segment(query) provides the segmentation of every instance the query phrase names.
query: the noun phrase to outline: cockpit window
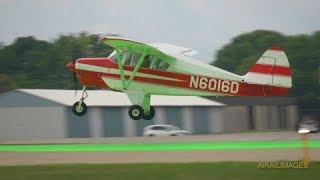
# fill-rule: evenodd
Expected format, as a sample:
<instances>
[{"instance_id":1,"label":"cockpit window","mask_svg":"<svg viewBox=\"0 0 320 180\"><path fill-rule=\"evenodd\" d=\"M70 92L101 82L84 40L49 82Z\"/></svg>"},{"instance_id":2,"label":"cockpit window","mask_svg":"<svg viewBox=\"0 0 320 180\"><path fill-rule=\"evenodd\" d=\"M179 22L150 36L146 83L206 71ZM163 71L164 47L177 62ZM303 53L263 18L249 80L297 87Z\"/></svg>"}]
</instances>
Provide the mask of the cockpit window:
<instances>
[{"instance_id":1,"label":"cockpit window","mask_svg":"<svg viewBox=\"0 0 320 180\"><path fill-rule=\"evenodd\" d=\"M117 60L116 51L112 52L109 56L109 57L113 62L117 62Z\"/></svg>"},{"instance_id":2,"label":"cockpit window","mask_svg":"<svg viewBox=\"0 0 320 180\"><path fill-rule=\"evenodd\" d=\"M170 65L166 62L162 63L159 67L159 70L167 70L169 66Z\"/></svg>"},{"instance_id":3,"label":"cockpit window","mask_svg":"<svg viewBox=\"0 0 320 180\"><path fill-rule=\"evenodd\" d=\"M129 52L123 52L121 55L122 59L122 63L126 65L129 65L130 63L132 54Z\"/></svg>"},{"instance_id":4,"label":"cockpit window","mask_svg":"<svg viewBox=\"0 0 320 180\"><path fill-rule=\"evenodd\" d=\"M141 56L141 54L139 53L132 53L132 55L129 63L125 65L133 66L134 68L137 64Z\"/></svg>"},{"instance_id":5,"label":"cockpit window","mask_svg":"<svg viewBox=\"0 0 320 180\"><path fill-rule=\"evenodd\" d=\"M166 69L170 66L169 65L167 62L160 58L154 58L153 62L152 63L150 68L153 69L164 70L168 70Z\"/></svg>"},{"instance_id":6,"label":"cockpit window","mask_svg":"<svg viewBox=\"0 0 320 180\"><path fill-rule=\"evenodd\" d=\"M169 65L167 62L162 59L158 57L155 57L150 55L146 55L143 61L140 66L142 68L148 68L152 69L163 70L164 71L168 69ZM141 54L139 53L135 53L121 50L120 56L122 57L122 63L125 65L135 67L137 64L141 56ZM116 52L115 51L109 55L109 58L116 63L118 63L117 58Z\"/></svg>"},{"instance_id":7,"label":"cockpit window","mask_svg":"<svg viewBox=\"0 0 320 180\"><path fill-rule=\"evenodd\" d=\"M149 68L152 60L152 56L148 55L146 55L140 67L147 68Z\"/></svg>"}]
</instances>

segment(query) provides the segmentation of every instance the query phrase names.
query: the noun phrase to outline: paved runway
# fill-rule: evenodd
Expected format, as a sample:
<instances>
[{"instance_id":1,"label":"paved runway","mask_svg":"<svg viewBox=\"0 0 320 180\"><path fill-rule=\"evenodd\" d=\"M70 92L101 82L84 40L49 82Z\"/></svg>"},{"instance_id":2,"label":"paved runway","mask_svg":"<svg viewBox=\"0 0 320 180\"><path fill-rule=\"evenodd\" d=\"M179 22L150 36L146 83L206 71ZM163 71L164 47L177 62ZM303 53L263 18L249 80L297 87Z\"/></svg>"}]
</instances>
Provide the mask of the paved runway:
<instances>
[{"instance_id":1,"label":"paved runway","mask_svg":"<svg viewBox=\"0 0 320 180\"><path fill-rule=\"evenodd\" d=\"M296 132L253 132L249 133L217 134L174 137L141 137L119 138L101 138L79 139L62 139L22 141L1 141L0 152L0 165L41 164L87 163L134 163L157 162L202 162L225 161L282 161L291 160L296 161L302 159L301 149L299 145L300 137ZM310 159L320 161L320 133L308 135L310 140L309 145L314 147L310 149ZM99 145L107 147L115 146L132 145L146 147L144 144L152 144L151 149L140 149L120 151L116 149L109 151L102 149L95 151L87 147ZM53 151L48 151L36 152L32 150L28 152L23 148L28 147L26 144L44 144L57 144L47 146L52 148L58 144L67 144L60 149L53 149ZM68 148L70 143L80 147L86 147L88 150L74 152L62 150ZM9 147L13 144L25 144L18 146L19 152L13 149L4 150L4 147ZM174 146L183 144L187 149L177 149L170 147L170 143ZM165 144L169 149L152 149L152 147L160 147ZM204 144L210 144L209 148L199 148ZM188 149L188 145L194 144L195 149ZM219 144L227 144L219 149ZM286 142L288 146L284 146L282 142ZM241 147L236 145L242 144Z\"/></svg>"}]
</instances>

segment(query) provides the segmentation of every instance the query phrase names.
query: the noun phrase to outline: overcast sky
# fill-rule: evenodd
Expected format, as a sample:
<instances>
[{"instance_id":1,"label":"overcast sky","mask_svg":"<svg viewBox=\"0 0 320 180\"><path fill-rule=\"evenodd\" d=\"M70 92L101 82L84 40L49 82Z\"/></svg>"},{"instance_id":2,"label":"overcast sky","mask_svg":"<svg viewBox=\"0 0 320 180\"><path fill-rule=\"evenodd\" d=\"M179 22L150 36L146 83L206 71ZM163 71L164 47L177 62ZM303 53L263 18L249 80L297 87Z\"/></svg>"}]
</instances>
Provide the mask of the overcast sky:
<instances>
[{"instance_id":1,"label":"overcast sky","mask_svg":"<svg viewBox=\"0 0 320 180\"><path fill-rule=\"evenodd\" d=\"M0 42L11 43L16 37L33 35L39 39L50 40L57 38L59 34L71 33L75 33L83 31L102 34L109 33L118 33L125 37L148 43L155 42L165 42L191 48L200 52L201 54L200 58L209 63L213 58L214 53L233 38L241 33L248 32L258 29L274 30L286 34L298 34L305 33L309 34L320 29L320 0L270 0L266 1L258 0L0 0Z\"/></svg>"}]
</instances>

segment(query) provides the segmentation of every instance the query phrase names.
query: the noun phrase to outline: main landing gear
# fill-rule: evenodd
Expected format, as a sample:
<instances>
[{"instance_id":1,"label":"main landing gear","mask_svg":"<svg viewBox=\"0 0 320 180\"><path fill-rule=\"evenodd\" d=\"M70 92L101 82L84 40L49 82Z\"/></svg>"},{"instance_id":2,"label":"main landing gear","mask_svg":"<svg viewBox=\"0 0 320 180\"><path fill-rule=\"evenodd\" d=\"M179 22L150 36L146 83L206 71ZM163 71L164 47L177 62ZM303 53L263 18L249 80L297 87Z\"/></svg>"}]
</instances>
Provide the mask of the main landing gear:
<instances>
[{"instance_id":1,"label":"main landing gear","mask_svg":"<svg viewBox=\"0 0 320 180\"><path fill-rule=\"evenodd\" d=\"M86 93L86 88L84 85L81 99L73 104L72 109L73 113L78 116L84 116L82 115L86 114L87 110L87 107L85 103L84 104L84 100L88 97L87 91Z\"/></svg>"},{"instance_id":2,"label":"main landing gear","mask_svg":"<svg viewBox=\"0 0 320 180\"><path fill-rule=\"evenodd\" d=\"M141 118L145 120L151 120L155 115L155 110L153 106L150 106L150 95L145 98L147 103L143 103L142 106L138 105L134 105L130 107L128 113L131 119L136 120L140 120ZM77 116L83 116L87 111L87 106L84 102L84 101L88 96L87 92L86 91L86 87L84 86L83 88L82 95L79 101L75 102L72 107L72 109L73 113Z\"/></svg>"},{"instance_id":3,"label":"main landing gear","mask_svg":"<svg viewBox=\"0 0 320 180\"><path fill-rule=\"evenodd\" d=\"M131 119L136 120L140 120L142 118L146 120L151 120L155 115L155 111L153 107L151 106L150 105L150 110L149 112L145 112L141 106L137 105L134 105L130 107L128 113Z\"/></svg>"}]
</instances>

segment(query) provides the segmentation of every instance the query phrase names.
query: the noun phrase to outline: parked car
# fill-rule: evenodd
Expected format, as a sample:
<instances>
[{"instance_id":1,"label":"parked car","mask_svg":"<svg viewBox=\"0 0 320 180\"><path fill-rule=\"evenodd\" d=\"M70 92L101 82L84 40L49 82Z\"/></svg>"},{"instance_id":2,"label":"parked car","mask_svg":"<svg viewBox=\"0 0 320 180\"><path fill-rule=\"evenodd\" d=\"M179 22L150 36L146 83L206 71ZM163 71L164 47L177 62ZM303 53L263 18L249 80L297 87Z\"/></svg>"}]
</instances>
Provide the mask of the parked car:
<instances>
[{"instance_id":1,"label":"parked car","mask_svg":"<svg viewBox=\"0 0 320 180\"><path fill-rule=\"evenodd\" d=\"M171 125L149 125L151 126L146 126L144 129L143 135L146 136L178 136L182 135L191 134L188 131L182 130L175 126Z\"/></svg>"},{"instance_id":2,"label":"parked car","mask_svg":"<svg viewBox=\"0 0 320 180\"><path fill-rule=\"evenodd\" d=\"M304 116L298 125L298 132L301 129L306 129L310 131L311 133L315 133L319 132L320 128L320 126L319 122L316 117L311 115L306 115L308 116Z\"/></svg>"}]
</instances>

